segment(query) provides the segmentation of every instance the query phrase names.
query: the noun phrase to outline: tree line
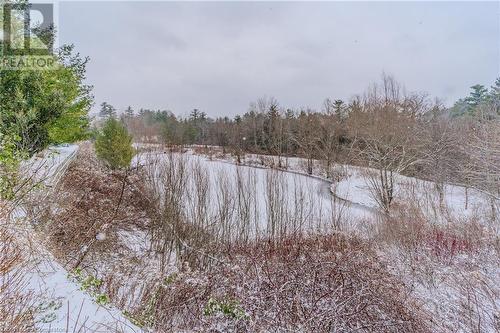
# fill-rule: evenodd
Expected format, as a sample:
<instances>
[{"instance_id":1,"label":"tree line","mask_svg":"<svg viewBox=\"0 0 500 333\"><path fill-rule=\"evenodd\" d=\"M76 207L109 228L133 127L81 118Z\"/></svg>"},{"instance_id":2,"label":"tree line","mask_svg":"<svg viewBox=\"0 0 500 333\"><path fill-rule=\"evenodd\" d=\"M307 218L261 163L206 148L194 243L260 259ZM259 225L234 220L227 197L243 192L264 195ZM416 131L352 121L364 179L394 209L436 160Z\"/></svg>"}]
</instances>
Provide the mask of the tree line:
<instances>
[{"instance_id":1,"label":"tree line","mask_svg":"<svg viewBox=\"0 0 500 333\"><path fill-rule=\"evenodd\" d=\"M438 100L433 100L426 94L409 92L391 76L383 75L381 81L372 85L361 94L353 96L349 101L325 99L321 110L284 108L275 98L261 98L251 104L246 112L233 118L225 117L211 118L196 108L185 118L175 116L171 111L142 109L136 113L130 106L119 116L137 142L159 142L171 145L211 145L220 146L224 152L233 153L239 161L242 154L249 153L274 155L278 157L278 167L283 167L283 157L303 157L307 162L307 172L312 173L313 161L319 160L323 163L326 177L333 178L333 166L338 163L368 166L380 172L374 178L382 207L390 207L393 198L394 184L394 174L403 174L433 181L441 192L444 183L449 182L476 187L495 197L499 198L500 132L500 77L489 90L481 85L472 86L470 95L457 101L451 108L446 108ZM101 116L117 115L116 110L106 102L101 107Z\"/></svg>"}]
</instances>

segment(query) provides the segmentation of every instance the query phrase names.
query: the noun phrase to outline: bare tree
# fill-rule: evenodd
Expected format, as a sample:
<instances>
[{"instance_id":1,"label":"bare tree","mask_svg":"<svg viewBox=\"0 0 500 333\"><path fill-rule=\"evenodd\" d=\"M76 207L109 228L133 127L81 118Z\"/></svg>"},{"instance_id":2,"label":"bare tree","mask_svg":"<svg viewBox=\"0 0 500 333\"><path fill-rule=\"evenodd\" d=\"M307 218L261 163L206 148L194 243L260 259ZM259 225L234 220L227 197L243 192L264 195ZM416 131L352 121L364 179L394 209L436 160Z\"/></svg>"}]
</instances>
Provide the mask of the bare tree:
<instances>
[{"instance_id":1,"label":"bare tree","mask_svg":"<svg viewBox=\"0 0 500 333\"><path fill-rule=\"evenodd\" d=\"M319 139L317 145L317 149L319 156L325 163L325 169L326 177L330 179L332 178L333 163L339 161L340 155L343 147L341 141L344 134L342 120L336 113L332 113L326 110L327 113L318 117L319 125Z\"/></svg>"},{"instance_id":2,"label":"bare tree","mask_svg":"<svg viewBox=\"0 0 500 333\"><path fill-rule=\"evenodd\" d=\"M374 169L367 172L366 176L369 183L371 192L373 197L384 211L388 213L395 194L395 175L407 172L418 164L423 162L425 157L422 153L422 144L419 139L418 115L427 110L422 95L409 95L405 93L403 88L391 77L383 76L382 84L372 86L365 95L361 106L350 114L349 121L350 135L355 142L354 149L360 162Z\"/></svg>"},{"instance_id":3,"label":"bare tree","mask_svg":"<svg viewBox=\"0 0 500 333\"><path fill-rule=\"evenodd\" d=\"M421 129L420 141L423 141L423 154L427 155L424 161L422 170L419 174L420 178L428 179L434 182L436 191L438 192L440 209L442 209L444 204L444 197L445 183L453 180L453 175L457 175L461 163L465 162L465 156L460 151L459 146L462 140L462 136L460 134L459 125L442 116L441 107L437 104L430 113L430 118L423 122Z\"/></svg>"},{"instance_id":4,"label":"bare tree","mask_svg":"<svg viewBox=\"0 0 500 333\"><path fill-rule=\"evenodd\" d=\"M312 174L314 157L316 156L319 142L320 142L320 134L317 127L318 123L317 119L318 115L311 110L307 109L301 111L297 119L297 128L292 141L297 145L301 154L306 160L306 170L308 174Z\"/></svg>"},{"instance_id":5,"label":"bare tree","mask_svg":"<svg viewBox=\"0 0 500 333\"><path fill-rule=\"evenodd\" d=\"M476 189L486 194L490 197L490 201L492 213L492 219L495 220L497 216L497 206L500 199L500 120L492 120L484 122L478 122L474 125L473 130L464 148L466 153L469 158L469 163L464 166L464 174L470 180L470 184Z\"/></svg>"}]
</instances>

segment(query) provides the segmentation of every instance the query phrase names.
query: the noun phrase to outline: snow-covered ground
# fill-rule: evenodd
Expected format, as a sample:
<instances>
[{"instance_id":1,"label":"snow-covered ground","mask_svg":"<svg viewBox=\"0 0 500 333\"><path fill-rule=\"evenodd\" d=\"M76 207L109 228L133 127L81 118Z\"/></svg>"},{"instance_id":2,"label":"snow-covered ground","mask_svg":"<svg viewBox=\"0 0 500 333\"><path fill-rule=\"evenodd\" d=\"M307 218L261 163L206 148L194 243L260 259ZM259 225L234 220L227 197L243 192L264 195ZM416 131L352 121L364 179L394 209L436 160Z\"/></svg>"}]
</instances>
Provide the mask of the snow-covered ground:
<instances>
[{"instance_id":1,"label":"snow-covered ground","mask_svg":"<svg viewBox=\"0 0 500 333\"><path fill-rule=\"evenodd\" d=\"M39 182L48 187L54 186L58 181L74 157L75 157L78 150L78 146L73 144L69 145L65 144L65 145L52 146L41 152L33 156L32 158L21 163L20 172L24 178L30 178L35 182Z\"/></svg>"},{"instance_id":2,"label":"snow-covered ground","mask_svg":"<svg viewBox=\"0 0 500 333\"><path fill-rule=\"evenodd\" d=\"M369 176L368 178L366 173L371 172L377 175L377 170L350 166L346 170L346 176L335 184L336 194L350 201L355 202L368 207L380 208L371 192ZM395 174L394 196L397 203L410 199L421 205L421 208L431 209L433 204L439 206L439 199L437 189L435 184L431 182ZM451 213L464 216L471 214L474 210L480 208L487 199L484 195L472 189L468 189L467 198L466 197L466 188L445 183L443 191L443 205L449 209Z\"/></svg>"},{"instance_id":3,"label":"snow-covered ground","mask_svg":"<svg viewBox=\"0 0 500 333\"><path fill-rule=\"evenodd\" d=\"M394 204L411 203L416 206L431 219L436 222L443 222L476 216L483 217L482 222L491 222L492 208L490 197L474 189L445 183L443 187L441 203L439 192L435 183L411 177L395 174L394 199ZM366 174L378 172L374 169L340 164L333 164L330 168L334 181L326 178L326 169L324 163L318 160L312 160L312 175L307 175L307 159L296 157L282 157L254 154L245 154L241 159L241 165L270 169L277 169L310 177L329 184L330 190L337 198L342 199L349 203L350 210L355 209L372 212L372 216L381 209L370 189L370 181ZM236 158L228 154L212 153L213 160L228 161L235 164ZM496 204L497 214L500 214L500 203L497 199ZM354 211L353 217L367 218L366 216L360 215ZM500 232L500 226L490 225L498 232ZM189 150L192 154L194 149Z\"/></svg>"},{"instance_id":4,"label":"snow-covered ground","mask_svg":"<svg viewBox=\"0 0 500 333\"><path fill-rule=\"evenodd\" d=\"M56 262L52 255L46 251L39 250L37 254L38 263L32 267L26 278L29 283L25 288L38 296L38 307L39 311L36 315L36 329L41 332L61 331L68 332L79 331L134 332L141 332L139 328L129 322L120 311L111 306L97 304L96 299L83 290L82 286L72 279L66 270Z\"/></svg>"},{"instance_id":5,"label":"snow-covered ground","mask_svg":"<svg viewBox=\"0 0 500 333\"><path fill-rule=\"evenodd\" d=\"M252 235L269 235L274 223L278 233L285 232L322 232L330 230L357 232L363 232L363 225L350 225L350 222L369 221L374 218L376 210L335 198L330 191L330 182L324 179L299 173L259 167L234 164L228 161L213 159L190 153L186 154L174 153L175 160L181 160L186 163L189 176L184 191L185 210L194 220L200 203L196 194L202 190L196 174L200 172L208 180L207 184L206 203L208 207L207 216L210 220L216 221L221 219L221 215L226 213L224 209L228 210L229 219L234 231L239 234L244 227L240 225L243 214L247 220L245 228L250 230ZM157 166L159 161L168 162L168 154L162 152L142 154L140 158L143 162L152 160ZM279 225L278 219L288 221L286 226ZM342 221L342 225L332 225L332 221Z\"/></svg>"},{"instance_id":6,"label":"snow-covered ground","mask_svg":"<svg viewBox=\"0 0 500 333\"><path fill-rule=\"evenodd\" d=\"M120 311L112 307L97 304L95 298L88 294L68 273L43 246L31 230L32 221L26 221L25 214L23 207L18 207L11 216L13 230L17 230L15 235L18 243L26 250L23 266L25 272L23 292L32 293L37 299L37 311L35 315L35 323L37 331L44 332L83 332L90 331L113 332L141 332L139 328L129 322ZM66 145L62 146L51 147L21 164L21 175L35 184L41 184L44 186L35 186L35 192L43 195L51 188L55 186L78 151L78 145Z\"/></svg>"}]
</instances>

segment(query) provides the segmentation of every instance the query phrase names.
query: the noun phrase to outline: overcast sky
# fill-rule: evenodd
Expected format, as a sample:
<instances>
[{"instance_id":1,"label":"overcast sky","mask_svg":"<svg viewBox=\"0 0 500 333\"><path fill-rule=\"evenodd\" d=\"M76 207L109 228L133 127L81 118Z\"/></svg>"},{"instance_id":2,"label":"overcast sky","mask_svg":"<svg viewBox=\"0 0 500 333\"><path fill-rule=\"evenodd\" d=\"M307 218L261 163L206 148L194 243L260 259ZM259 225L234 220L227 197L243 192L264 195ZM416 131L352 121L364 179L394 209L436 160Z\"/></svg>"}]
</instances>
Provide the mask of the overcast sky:
<instances>
[{"instance_id":1,"label":"overcast sky","mask_svg":"<svg viewBox=\"0 0 500 333\"><path fill-rule=\"evenodd\" d=\"M96 108L104 100L121 110L130 105L135 108L168 109L185 116L192 108L199 108L210 116L227 115L232 116L246 111L250 102L262 96L275 96L282 106L320 108L325 97L348 99L354 94L362 92L368 84L379 79L382 72L392 74L411 91L425 91L449 104L468 93L470 86L477 83L491 85L500 72L500 2L415 2L256 2L252 3L232 2L60 2L59 7L59 43L74 43L79 52L92 58L88 68L88 82L94 86Z\"/></svg>"}]
</instances>

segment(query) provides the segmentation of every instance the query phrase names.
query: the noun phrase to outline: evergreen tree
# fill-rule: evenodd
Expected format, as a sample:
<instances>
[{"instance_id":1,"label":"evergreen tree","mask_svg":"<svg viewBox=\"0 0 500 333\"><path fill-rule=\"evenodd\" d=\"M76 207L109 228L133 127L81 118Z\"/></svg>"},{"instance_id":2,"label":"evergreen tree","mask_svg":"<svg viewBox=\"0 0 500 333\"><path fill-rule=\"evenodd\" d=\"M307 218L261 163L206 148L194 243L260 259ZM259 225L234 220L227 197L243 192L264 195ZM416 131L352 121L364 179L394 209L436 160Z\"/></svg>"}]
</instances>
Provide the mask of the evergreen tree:
<instances>
[{"instance_id":1,"label":"evergreen tree","mask_svg":"<svg viewBox=\"0 0 500 333\"><path fill-rule=\"evenodd\" d=\"M91 87L83 83L85 79L85 68L89 58L82 58L79 54L75 54L73 45L64 45L55 52L49 55L56 66L50 70L33 70L28 68L21 70L11 70L0 67L0 196L11 196L13 187L16 182L16 174L21 160L45 148L51 143L71 142L87 138L89 122L88 112L92 103ZM36 30L38 37L42 34L45 45L51 44L54 32L52 28L44 30L36 26L32 31ZM19 20L13 19L11 25L12 31L23 32L24 27ZM3 48L3 42L0 37L0 54L8 55ZM23 6L30 6L27 2L22 1Z\"/></svg>"},{"instance_id":2,"label":"evergreen tree","mask_svg":"<svg viewBox=\"0 0 500 333\"><path fill-rule=\"evenodd\" d=\"M451 115L454 117L468 115L474 115L479 107L482 103L487 101L488 95L488 91L483 85L477 84L471 87L472 91L468 97L458 100L452 108L451 111Z\"/></svg>"},{"instance_id":3,"label":"evergreen tree","mask_svg":"<svg viewBox=\"0 0 500 333\"><path fill-rule=\"evenodd\" d=\"M497 78L494 85L492 86L488 96L488 100L491 104L497 116L500 116L500 77L498 78Z\"/></svg>"},{"instance_id":4,"label":"evergreen tree","mask_svg":"<svg viewBox=\"0 0 500 333\"><path fill-rule=\"evenodd\" d=\"M49 139L51 143L69 143L89 138L89 120L88 113L93 103L93 97L91 93L92 86L83 84L86 74L86 65L89 60L89 57L82 58L77 54L73 56L74 45L60 47L58 54L59 61L65 66L64 74L59 82L63 83L66 99L66 106L61 112L58 117L50 122L47 127Z\"/></svg>"},{"instance_id":5,"label":"evergreen tree","mask_svg":"<svg viewBox=\"0 0 500 333\"><path fill-rule=\"evenodd\" d=\"M128 106L125 111L125 115L128 117L130 117L130 118L134 116L134 111L131 106Z\"/></svg>"},{"instance_id":6,"label":"evergreen tree","mask_svg":"<svg viewBox=\"0 0 500 333\"><path fill-rule=\"evenodd\" d=\"M99 115L99 116L107 118L110 117L115 117L116 115L116 109L111 105L106 102L102 102L104 103L101 103L101 109Z\"/></svg>"},{"instance_id":7,"label":"evergreen tree","mask_svg":"<svg viewBox=\"0 0 500 333\"><path fill-rule=\"evenodd\" d=\"M102 160L112 169L119 169L128 168L134 154L134 150L132 146L132 136L129 135L127 130L122 123L113 117L109 117L106 121L102 130L98 134L95 143L95 148L98 158Z\"/></svg>"},{"instance_id":8,"label":"evergreen tree","mask_svg":"<svg viewBox=\"0 0 500 333\"><path fill-rule=\"evenodd\" d=\"M464 99L464 100L470 107L472 109L476 107L486 100L488 91L483 85L478 84L471 87L472 91L469 96Z\"/></svg>"},{"instance_id":9,"label":"evergreen tree","mask_svg":"<svg viewBox=\"0 0 500 333\"><path fill-rule=\"evenodd\" d=\"M345 104L342 100L338 99L336 99L333 104L333 108L336 115L341 119L345 117L345 111L346 109Z\"/></svg>"}]
</instances>

